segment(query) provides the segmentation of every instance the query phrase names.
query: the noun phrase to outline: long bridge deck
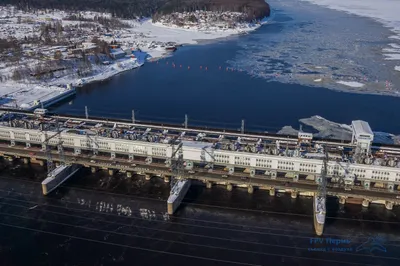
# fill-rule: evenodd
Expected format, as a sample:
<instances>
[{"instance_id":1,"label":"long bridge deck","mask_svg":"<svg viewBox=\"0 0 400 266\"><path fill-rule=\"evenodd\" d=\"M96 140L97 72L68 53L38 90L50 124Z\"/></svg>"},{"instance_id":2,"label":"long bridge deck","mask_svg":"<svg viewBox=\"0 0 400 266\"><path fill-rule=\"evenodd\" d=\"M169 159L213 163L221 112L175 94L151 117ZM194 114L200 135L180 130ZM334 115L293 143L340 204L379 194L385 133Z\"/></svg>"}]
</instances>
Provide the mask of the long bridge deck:
<instances>
[{"instance_id":1,"label":"long bridge deck","mask_svg":"<svg viewBox=\"0 0 400 266\"><path fill-rule=\"evenodd\" d=\"M253 177L242 178L246 175L239 173L233 173L228 175L226 171L216 170L209 170L201 168L195 168L191 171L185 171L185 178L194 179L209 182L223 184L230 184L240 186L252 186L267 189L284 190L290 192L316 192L318 184L314 181L300 180L294 183L292 179L278 177L274 179L270 176L262 175L256 175ZM77 155L72 152L65 152L65 160L70 163L82 165L88 167L95 167L101 169L110 169L125 172L158 176L171 176L171 171L165 164L155 163L148 164L142 159L127 160L126 158L111 158L107 156L84 154ZM400 204L400 191L389 192L385 189L370 188L368 191L361 186L354 186L350 191L340 188L329 186L327 188L327 194L333 196L352 198L366 198L371 201L380 200L392 202L396 204ZM0 144L0 156L13 156L19 158L30 158L34 160L46 160L46 153L39 148L33 148L27 149L21 146L17 146L11 147L5 144ZM57 151L52 151L54 161L60 161Z\"/></svg>"}]
</instances>

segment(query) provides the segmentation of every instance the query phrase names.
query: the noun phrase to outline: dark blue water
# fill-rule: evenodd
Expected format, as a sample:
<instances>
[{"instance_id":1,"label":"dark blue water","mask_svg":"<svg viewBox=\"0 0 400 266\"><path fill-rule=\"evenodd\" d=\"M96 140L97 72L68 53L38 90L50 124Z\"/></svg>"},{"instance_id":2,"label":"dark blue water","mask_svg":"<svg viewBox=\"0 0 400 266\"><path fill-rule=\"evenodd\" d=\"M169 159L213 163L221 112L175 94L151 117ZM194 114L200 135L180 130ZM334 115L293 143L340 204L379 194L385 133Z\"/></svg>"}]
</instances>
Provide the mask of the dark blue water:
<instances>
[{"instance_id":1,"label":"dark blue water","mask_svg":"<svg viewBox=\"0 0 400 266\"><path fill-rule=\"evenodd\" d=\"M367 210L351 205L339 206L334 198L328 200L328 218L324 241L329 238L347 240L351 243L337 245L309 243L314 237L312 222L312 200L303 196L293 200L287 195L278 193L276 197L269 197L267 191L259 190L250 196L245 189L236 188L233 192L227 192L224 187L215 187L208 189L202 186L192 186L184 200L184 204L173 217L166 214L166 200L169 194L169 185L156 178L149 181L137 176L128 179L120 173L110 179L105 171L94 175L86 168L47 198L41 195L40 181L44 178L44 168L23 166L16 163L0 162L0 259L3 265L189 265L390 265L398 265L400 240L398 232L400 222L398 209L386 211L383 206L373 205ZM382 236L387 251L356 251L357 247L367 240L369 236ZM325 248L341 247L349 250L338 253L310 251L309 248Z\"/></svg>"}]
</instances>

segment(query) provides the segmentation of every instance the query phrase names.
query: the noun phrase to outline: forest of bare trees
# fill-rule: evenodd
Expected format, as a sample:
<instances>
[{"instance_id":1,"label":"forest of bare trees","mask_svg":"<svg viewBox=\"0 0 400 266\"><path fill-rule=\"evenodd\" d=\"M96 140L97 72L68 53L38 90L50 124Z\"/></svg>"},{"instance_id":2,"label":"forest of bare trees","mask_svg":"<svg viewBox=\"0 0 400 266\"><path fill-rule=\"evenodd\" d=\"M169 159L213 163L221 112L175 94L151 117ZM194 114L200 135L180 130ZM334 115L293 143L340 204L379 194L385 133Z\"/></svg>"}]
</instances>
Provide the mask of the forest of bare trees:
<instances>
[{"instance_id":1,"label":"forest of bare trees","mask_svg":"<svg viewBox=\"0 0 400 266\"><path fill-rule=\"evenodd\" d=\"M0 0L0 5L10 4L15 5L20 9L27 11L34 9L57 9L73 11L89 11L108 12L112 14L113 16L123 18L149 17L160 7L165 4L166 0L109 0L105 1L91 0L19 0Z\"/></svg>"},{"instance_id":2,"label":"forest of bare trees","mask_svg":"<svg viewBox=\"0 0 400 266\"><path fill-rule=\"evenodd\" d=\"M215 11L232 11L243 12L247 14L249 20L265 17L270 15L270 10L268 4L263 0L109 0L105 1L91 0L5 0L0 0L0 4L12 4L23 10L30 10L38 8L58 9L74 11L81 11L88 10L102 12L109 12L115 17L125 18L148 17L152 16L156 20L160 15L175 12L192 11L196 10Z\"/></svg>"}]
</instances>

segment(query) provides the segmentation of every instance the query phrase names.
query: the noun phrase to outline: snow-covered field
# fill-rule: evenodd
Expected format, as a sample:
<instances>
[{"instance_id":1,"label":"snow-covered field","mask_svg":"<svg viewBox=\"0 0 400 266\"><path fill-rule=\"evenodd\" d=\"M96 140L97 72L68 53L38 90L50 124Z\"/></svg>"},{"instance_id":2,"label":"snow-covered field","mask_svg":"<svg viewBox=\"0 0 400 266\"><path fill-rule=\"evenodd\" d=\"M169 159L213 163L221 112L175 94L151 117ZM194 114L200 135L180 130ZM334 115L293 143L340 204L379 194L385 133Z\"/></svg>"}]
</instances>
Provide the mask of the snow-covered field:
<instances>
[{"instance_id":1,"label":"snow-covered field","mask_svg":"<svg viewBox=\"0 0 400 266\"><path fill-rule=\"evenodd\" d=\"M0 106L4 107L29 109L35 106L39 106L40 108L40 103L44 103L53 99L68 91L68 89L56 86L45 86L42 84L23 84L11 82L7 82L2 84L0 90Z\"/></svg>"}]
</instances>

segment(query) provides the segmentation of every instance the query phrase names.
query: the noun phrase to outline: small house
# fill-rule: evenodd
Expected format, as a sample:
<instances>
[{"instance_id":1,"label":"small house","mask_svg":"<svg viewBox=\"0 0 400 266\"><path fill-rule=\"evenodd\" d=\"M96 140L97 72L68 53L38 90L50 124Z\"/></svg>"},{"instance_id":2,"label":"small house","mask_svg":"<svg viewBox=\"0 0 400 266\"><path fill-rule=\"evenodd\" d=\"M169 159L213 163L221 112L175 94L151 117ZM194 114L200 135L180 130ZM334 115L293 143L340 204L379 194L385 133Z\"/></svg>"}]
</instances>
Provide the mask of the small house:
<instances>
[{"instance_id":1,"label":"small house","mask_svg":"<svg viewBox=\"0 0 400 266\"><path fill-rule=\"evenodd\" d=\"M110 54L111 58L115 59L114 60L123 58L127 55L126 54L122 49L111 49Z\"/></svg>"}]
</instances>

